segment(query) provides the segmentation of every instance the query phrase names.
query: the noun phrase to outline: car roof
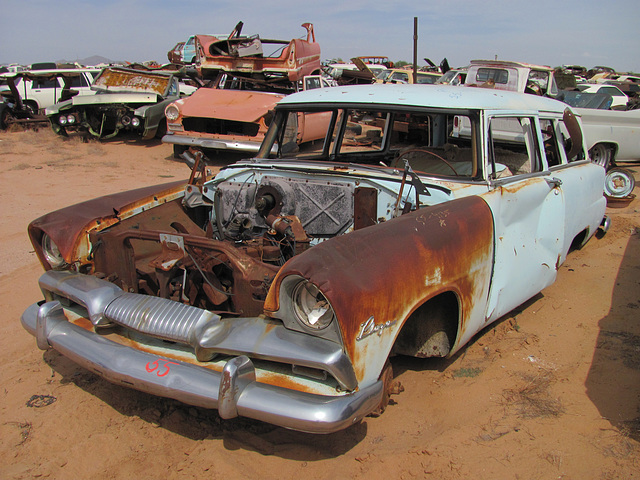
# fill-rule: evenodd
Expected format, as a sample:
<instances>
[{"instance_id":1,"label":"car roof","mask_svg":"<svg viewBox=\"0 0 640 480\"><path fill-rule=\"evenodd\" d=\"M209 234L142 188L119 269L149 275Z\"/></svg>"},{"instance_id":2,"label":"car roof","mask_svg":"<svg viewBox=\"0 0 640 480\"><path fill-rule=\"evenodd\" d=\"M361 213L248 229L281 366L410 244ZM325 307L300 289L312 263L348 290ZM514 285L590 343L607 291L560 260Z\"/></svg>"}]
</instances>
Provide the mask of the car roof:
<instances>
[{"instance_id":1,"label":"car roof","mask_svg":"<svg viewBox=\"0 0 640 480\"><path fill-rule=\"evenodd\" d=\"M375 84L371 85L361 85L343 86L309 90L287 96L278 103L283 106L311 103L343 105L348 104L382 104L392 106L413 106L456 109L511 110L543 111L561 113L567 108L566 104L549 98L514 92L491 89L442 85L404 84Z\"/></svg>"},{"instance_id":2,"label":"car roof","mask_svg":"<svg viewBox=\"0 0 640 480\"><path fill-rule=\"evenodd\" d=\"M474 66L499 67L521 67L551 72L555 70L549 66L537 65L514 61L498 60L471 60L470 65L476 67Z\"/></svg>"},{"instance_id":3,"label":"car roof","mask_svg":"<svg viewBox=\"0 0 640 480\"><path fill-rule=\"evenodd\" d=\"M601 88L605 87L609 88L613 88L622 92L622 91L618 86L610 84L604 83L602 84L578 84L577 87L583 91L599 91Z\"/></svg>"}]
</instances>

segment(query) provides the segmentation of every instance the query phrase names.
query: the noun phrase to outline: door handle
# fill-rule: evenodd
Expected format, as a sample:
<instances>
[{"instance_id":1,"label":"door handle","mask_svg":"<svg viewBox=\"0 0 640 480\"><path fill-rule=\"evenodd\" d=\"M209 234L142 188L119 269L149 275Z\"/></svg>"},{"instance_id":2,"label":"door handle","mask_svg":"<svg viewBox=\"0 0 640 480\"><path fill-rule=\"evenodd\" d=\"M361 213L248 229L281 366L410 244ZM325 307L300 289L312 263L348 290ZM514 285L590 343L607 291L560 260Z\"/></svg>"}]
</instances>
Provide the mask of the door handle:
<instances>
[{"instance_id":1,"label":"door handle","mask_svg":"<svg viewBox=\"0 0 640 480\"><path fill-rule=\"evenodd\" d=\"M552 177L554 178L547 178L545 179L548 184L553 188L559 187L563 184L562 180L556 177Z\"/></svg>"}]
</instances>

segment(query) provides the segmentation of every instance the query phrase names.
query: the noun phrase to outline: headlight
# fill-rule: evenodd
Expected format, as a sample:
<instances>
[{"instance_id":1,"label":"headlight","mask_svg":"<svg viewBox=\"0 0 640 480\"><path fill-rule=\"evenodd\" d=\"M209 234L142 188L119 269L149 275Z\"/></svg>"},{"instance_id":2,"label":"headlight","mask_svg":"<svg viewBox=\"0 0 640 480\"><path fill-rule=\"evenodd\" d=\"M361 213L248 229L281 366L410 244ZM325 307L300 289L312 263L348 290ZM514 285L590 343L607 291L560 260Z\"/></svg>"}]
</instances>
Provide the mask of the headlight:
<instances>
[{"instance_id":1,"label":"headlight","mask_svg":"<svg viewBox=\"0 0 640 480\"><path fill-rule=\"evenodd\" d=\"M326 328L333 320L335 316L333 309L323 293L311 282L304 280L296 285L292 292L292 300L294 312L298 320L303 326L316 330L320 330Z\"/></svg>"},{"instance_id":2,"label":"headlight","mask_svg":"<svg viewBox=\"0 0 640 480\"><path fill-rule=\"evenodd\" d=\"M67 122L68 124L72 124L76 123L76 119L74 115L68 115L67 118Z\"/></svg>"},{"instance_id":3,"label":"headlight","mask_svg":"<svg viewBox=\"0 0 640 480\"><path fill-rule=\"evenodd\" d=\"M178 107L172 104L171 104L166 107L165 111L165 115L168 121L176 121L179 116L180 111Z\"/></svg>"},{"instance_id":4,"label":"headlight","mask_svg":"<svg viewBox=\"0 0 640 480\"><path fill-rule=\"evenodd\" d=\"M47 261L52 268L56 268L61 266L65 263L64 259L61 254L58 247L47 234L44 234L42 238L42 248L44 256Z\"/></svg>"},{"instance_id":5,"label":"headlight","mask_svg":"<svg viewBox=\"0 0 640 480\"><path fill-rule=\"evenodd\" d=\"M133 117L131 120L131 125L134 127L138 127L141 123L141 122L140 118L136 117Z\"/></svg>"},{"instance_id":6,"label":"headlight","mask_svg":"<svg viewBox=\"0 0 640 480\"><path fill-rule=\"evenodd\" d=\"M61 125L66 125L67 123L67 116L65 115L61 115L58 119L58 123Z\"/></svg>"}]
</instances>

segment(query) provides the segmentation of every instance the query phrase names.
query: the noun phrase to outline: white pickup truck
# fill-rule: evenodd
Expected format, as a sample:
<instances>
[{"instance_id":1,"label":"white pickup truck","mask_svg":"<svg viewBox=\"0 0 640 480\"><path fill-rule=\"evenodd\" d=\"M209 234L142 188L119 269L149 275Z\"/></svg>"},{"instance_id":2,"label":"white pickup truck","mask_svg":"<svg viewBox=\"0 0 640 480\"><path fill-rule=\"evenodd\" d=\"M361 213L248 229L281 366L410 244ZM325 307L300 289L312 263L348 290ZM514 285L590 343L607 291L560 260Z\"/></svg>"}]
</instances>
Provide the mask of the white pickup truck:
<instances>
[{"instance_id":1,"label":"white pickup truck","mask_svg":"<svg viewBox=\"0 0 640 480\"><path fill-rule=\"evenodd\" d=\"M580 108L574 105L574 111L580 115L591 160L607 168L615 165L615 161L640 161L640 110L606 110L590 108ZM529 93L555 97L560 93L556 84L553 68L509 61L473 60L470 64L465 86L472 86Z\"/></svg>"}]
</instances>

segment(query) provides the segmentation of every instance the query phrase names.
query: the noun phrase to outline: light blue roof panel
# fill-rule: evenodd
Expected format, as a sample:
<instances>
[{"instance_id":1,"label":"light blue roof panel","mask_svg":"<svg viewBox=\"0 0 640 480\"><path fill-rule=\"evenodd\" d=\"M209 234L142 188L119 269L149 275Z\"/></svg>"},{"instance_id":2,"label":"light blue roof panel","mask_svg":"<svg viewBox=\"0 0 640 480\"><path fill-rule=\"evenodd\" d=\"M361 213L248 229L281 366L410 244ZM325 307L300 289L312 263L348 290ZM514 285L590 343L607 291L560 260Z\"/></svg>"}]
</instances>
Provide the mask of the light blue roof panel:
<instances>
[{"instance_id":1,"label":"light blue roof panel","mask_svg":"<svg viewBox=\"0 0 640 480\"><path fill-rule=\"evenodd\" d=\"M530 110L562 113L568 106L561 102L549 98L526 94L490 89L458 86L440 85L403 84L401 85L375 84L373 85L364 85L342 86L310 90L290 95L280 101L279 105L294 105L311 103L334 104L366 104L371 103L404 106L414 106L457 109L498 110Z\"/></svg>"}]
</instances>

